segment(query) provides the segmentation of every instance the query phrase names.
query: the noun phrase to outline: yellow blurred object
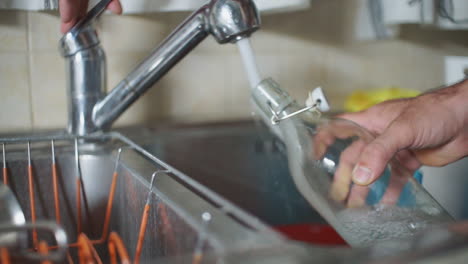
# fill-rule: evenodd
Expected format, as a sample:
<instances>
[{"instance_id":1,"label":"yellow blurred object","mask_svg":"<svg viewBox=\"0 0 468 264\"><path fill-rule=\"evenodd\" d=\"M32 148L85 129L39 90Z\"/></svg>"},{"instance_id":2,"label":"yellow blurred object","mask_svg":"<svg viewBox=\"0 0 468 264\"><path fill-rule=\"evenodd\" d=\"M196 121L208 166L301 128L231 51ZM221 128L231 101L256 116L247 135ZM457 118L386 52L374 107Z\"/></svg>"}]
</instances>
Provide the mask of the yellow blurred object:
<instances>
[{"instance_id":1,"label":"yellow blurred object","mask_svg":"<svg viewBox=\"0 0 468 264\"><path fill-rule=\"evenodd\" d=\"M358 90L352 93L347 99L345 103L344 107L347 112L356 112L364 110L374 105L391 99L408 98L417 96L421 93L415 90L405 89L397 87L389 87L368 91Z\"/></svg>"}]
</instances>

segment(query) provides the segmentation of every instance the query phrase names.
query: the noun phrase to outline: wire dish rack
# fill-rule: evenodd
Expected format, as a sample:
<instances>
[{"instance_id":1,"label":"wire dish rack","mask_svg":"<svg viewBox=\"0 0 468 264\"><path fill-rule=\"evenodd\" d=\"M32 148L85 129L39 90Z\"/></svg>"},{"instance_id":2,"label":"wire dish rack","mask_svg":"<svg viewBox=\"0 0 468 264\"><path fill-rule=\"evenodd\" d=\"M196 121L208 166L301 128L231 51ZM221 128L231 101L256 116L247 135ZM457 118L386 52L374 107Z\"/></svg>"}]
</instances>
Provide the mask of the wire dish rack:
<instances>
[{"instance_id":1,"label":"wire dish rack","mask_svg":"<svg viewBox=\"0 0 468 264\"><path fill-rule=\"evenodd\" d=\"M10 187L17 199L27 222L21 225L5 222L0 222L0 263L148 263L157 260L169 263L224 263L221 257L229 251L248 250L282 244L286 240L257 219L247 214L215 193L159 159L120 133L113 132L96 136L78 137L63 134L0 138L3 152L3 182Z\"/></svg>"}]
</instances>

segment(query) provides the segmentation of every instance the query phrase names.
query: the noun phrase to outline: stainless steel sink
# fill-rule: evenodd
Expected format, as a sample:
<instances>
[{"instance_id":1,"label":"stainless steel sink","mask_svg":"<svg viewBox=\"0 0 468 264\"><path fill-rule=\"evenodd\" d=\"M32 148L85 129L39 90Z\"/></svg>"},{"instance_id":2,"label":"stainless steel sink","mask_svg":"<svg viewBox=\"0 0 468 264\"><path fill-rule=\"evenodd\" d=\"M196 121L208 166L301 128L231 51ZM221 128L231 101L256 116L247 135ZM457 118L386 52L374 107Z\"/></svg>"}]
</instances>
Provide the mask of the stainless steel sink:
<instances>
[{"instance_id":1,"label":"stainless steel sink","mask_svg":"<svg viewBox=\"0 0 468 264\"><path fill-rule=\"evenodd\" d=\"M468 245L468 236L454 236L452 230L435 230L409 241L399 241L364 249L354 249L302 244L290 241L271 227L316 223L322 225L327 224L299 194L290 178L282 144L263 126L250 121L211 125L177 126L160 127L151 130L129 129L121 131L127 137L114 133L80 140L79 159L84 192L82 229L92 239L98 239L101 235L115 163L118 171L117 185L109 230L120 234L132 260L135 255L141 218L149 191L151 177L155 171L169 170L156 176L151 201L149 217L140 263L194 263L194 254L200 249L202 253L202 263L309 263L313 261L320 263L423 263L418 261L430 260L442 256L444 261L461 252L465 252ZM28 185L26 141L31 140L37 219L55 222L52 181L50 143L46 138L56 138L56 153L59 170L59 193L62 223L71 244L77 239L76 181L78 174L76 168L73 138L65 135L47 137L4 139L0 141L8 141L6 155L10 178L10 185L18 198L27 220L31 221L31 213ZM99 243L96 248L104 263L108 263L109 258L106 243ZM39 237L51 244L55 243L50 235L39 233ZM201 216L208 212L212 217L211 222L204 222ZM72 247L69 252L76 260L76 250ZM117 164L116 159L119 148L123 151Z\"/></svg>"},{"instance_id":2,"label":"stainless steel sink","mask_svg":"<svg viewBox=\"0 0 468 264\"><path fill-rule=\"evenodd\" d=\"M251 121L242 122L187 126L173 126L155 129L152 139L142 142L144 148L191 177L234 203L238 206L272 226L296 225L301 224L322 224L326 223L301 195L296 188L290 176L283 143L279 140L262 124Z\"/></svg>"},{"instance_id":3,"label":"stainless steel sink","mask_svg":"<svg viewBox=\"0 0 468 264\"><path fill-rule=\"evenodd\" d=\"M227 251L267 247L285 243L285 239L256 219L245 213L224 199L153 156L145 154L144 150L119 134L115 133L81 142L79 148L79 172L76 165L73 140L57 138L55 150L59 177L59 199L61 211L61 225L67 233L69 243L77 242L77 228L78 220L76 190L78 175L82 176L82 231L92 240L98 240L101 236L114 168L117 163L118 176L110 225L110 231L116 231L121 237L131 257L134 257L143 211L150 191L149 184L152 176L156 171L169 170L155 175L154 187L151 193L151 202L147 228L141 256L141 263L147 263L151 261L169 259L171 263L187 263L199 248L203 254L209 252L218 256L223 254ZM31 143L31 152L34 181L35 212L38 221L55 221L50 141L33 139ZM17 197L28 222L32 222L32 213L30 205L26 140L22 139L7 143L6 156L9 174L9 183ZM94 246L105 263L108 259L107 243L99 243ZM39 238L53 245L54 241L50 235L39 233ZM208 212L212 218L210 222L204 222L201 216ZM77 251L72 248L69 253L76 259ZM122 148L120 159L116 163L117 151ZM29 238L29 249L33 246Z\"/></svg>"}]
</instances>

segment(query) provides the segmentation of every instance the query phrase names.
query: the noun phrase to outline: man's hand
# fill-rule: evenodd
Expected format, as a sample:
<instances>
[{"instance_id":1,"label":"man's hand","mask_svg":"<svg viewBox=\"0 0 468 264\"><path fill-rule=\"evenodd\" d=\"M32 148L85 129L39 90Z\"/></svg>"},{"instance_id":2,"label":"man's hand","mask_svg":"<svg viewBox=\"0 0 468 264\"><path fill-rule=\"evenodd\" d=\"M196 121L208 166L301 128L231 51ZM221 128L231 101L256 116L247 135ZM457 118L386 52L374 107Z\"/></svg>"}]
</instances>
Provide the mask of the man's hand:
<instances>
[{"instance_id":1,"label":"man's hand","mask_svg":"<svg viewBox=\"0 0 468 264\"><path fill-rule=\"evenodd\" d=\"M415 98L388 101L370 108L362 112L342 115L341 117L354 121L378 136L374 140L364 147L353 170L353 182L362 185L368 185L375 181L382 173L387 163L395 156L409 171L414 171L422 165L437 166L442 166L458 160L468 155L468 80L455 85L419 96Z\"/></svg>"},{"instance_id":2,"label":"man's hand","mask_svg":"<svg viewBox=\"0 0 468 264\"><path fill-rule=\"evenodd\" d=\"M64 33L68 32L78 21L81 18L86 14L88 7L88 0L59 0L59 8L61 19L61 32ZM116 14L122 14L122 8L119 0L112 0L108 6L107 9Z\"/></svg>"},{"instance_id":3,"label":"man's hand","mask_svg":"<svg viewBox=\"0 0 468 264\"><path fill-rule=\"evenodd\" d=\"M348 208L360 207L367 204L372 206L376 201L386 204L394 204L398 203L401 193L411 174L405 169L390 163L392 170L387 170L384 174L388 179L384 180L380 185L371 187L352 184L352 178L353 170L360 158L360 154L367 145L372 142L374 138L371 134L364 130L359 128L355 123L342 119L334 119L329 122L325 122L318 127L314 136L313 149L313 156L317 161L321 160L325 164L325 156L329 153L336 153L341 150L338 161L333 154L328 157L336 167L332 179L331 185L328 193L330 198ZM372 193L371 200L367 199L372 188ZM343 145L346 148L342 149Z\"/></svg>"}]
</instances>

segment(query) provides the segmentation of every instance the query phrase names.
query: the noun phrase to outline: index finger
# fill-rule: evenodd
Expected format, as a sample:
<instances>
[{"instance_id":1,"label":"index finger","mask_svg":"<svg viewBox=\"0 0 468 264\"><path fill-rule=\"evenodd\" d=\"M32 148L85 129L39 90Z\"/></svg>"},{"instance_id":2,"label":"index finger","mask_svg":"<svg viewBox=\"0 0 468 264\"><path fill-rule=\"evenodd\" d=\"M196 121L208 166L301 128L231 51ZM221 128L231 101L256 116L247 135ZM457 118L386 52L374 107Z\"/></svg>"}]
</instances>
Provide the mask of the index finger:
<instances>
[{"instance_id":1,"label":"index finger","mask_svg":"<svg viewBox=\"0 0 468 264\"><path fill-rule=\"evenodd\" d=\"M316 159L321 159L325 153L329 146L330 146L338 139L346 139L356 137L364 140L365 142L370 141L370 138L364 134L361 130L357 129L358 127L353 123L347 120L341 119L336 119L329 123L319 126L316 133L314 136L314 152Z\"/></svg>"}]
</instances>

